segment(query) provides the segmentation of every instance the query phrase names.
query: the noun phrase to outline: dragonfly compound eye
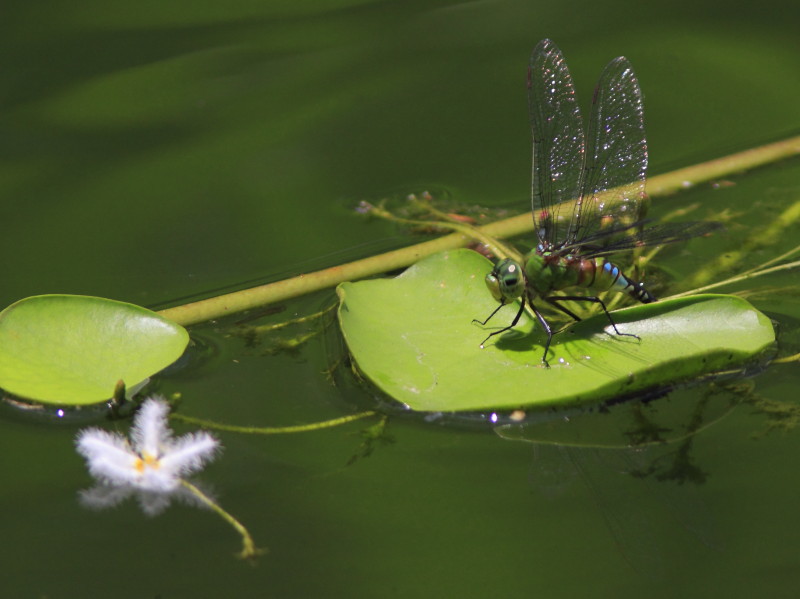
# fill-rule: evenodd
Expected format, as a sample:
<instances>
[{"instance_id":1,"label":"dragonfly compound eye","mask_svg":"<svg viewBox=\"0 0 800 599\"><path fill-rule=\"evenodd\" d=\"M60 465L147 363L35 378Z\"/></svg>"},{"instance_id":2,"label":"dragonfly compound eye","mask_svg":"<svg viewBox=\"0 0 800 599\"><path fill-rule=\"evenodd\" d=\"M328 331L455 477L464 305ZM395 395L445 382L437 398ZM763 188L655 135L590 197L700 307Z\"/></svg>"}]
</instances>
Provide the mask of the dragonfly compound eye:
<instances>
[{"instance_id":1,"label":"dragonfly compound eye","mask_svg":"<svg viewBox=\"0 0 800 599\"><path fill-rule=\"evenodd\" d=\"M515 261L510 259L506 259L497 264L496 270L499 287L498 291L502 299L498 301L510 301L521 296L525 287L525 281L524 274L520 265Z\"/></svg>"},{"instance_id":2,"label":"dragonfly compound eye","mask_svg":"<svg viewBox=\"0 0 800 599\"><path fill-rule=\"evenodd\" d=\"M504 303L503 295L500 289L500 282L497 277L494 270L485 276L485 283L492 296L495 300L499 302Z\"/></svg>"}]
</instances>

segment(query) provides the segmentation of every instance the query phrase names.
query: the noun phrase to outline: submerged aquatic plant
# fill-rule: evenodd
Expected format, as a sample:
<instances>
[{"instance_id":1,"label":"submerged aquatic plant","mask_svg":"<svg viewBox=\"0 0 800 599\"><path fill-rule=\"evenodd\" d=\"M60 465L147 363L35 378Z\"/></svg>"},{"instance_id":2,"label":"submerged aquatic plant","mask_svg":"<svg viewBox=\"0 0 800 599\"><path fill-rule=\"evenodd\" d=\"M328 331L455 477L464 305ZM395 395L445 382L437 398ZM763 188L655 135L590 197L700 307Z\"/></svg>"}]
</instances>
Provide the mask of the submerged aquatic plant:
<instances>
[{"instance_id":1,"label":"submerged aquatic plant","mask_svg":"<svg viewBox=\"0 0 800 599\"><path fill-rule=\"evenodd\" d=\"M136 497L145 515L154 516L164 511L174 498L211 508L235 528L242 535L243 547L239 557L251 558L259 552L246 529L232 516L220 507L214 500L184 477L200 470L217 455L221 447L220 442L208 432L197 432L175 438L167 425L169 406L163 398L155 397L145 400L135 417L130 433L130 440L120 434L112 433L94 427L82 430L76 440L77 451L86 458L89 471L98 481L97 485L80 493L81 502L87 507L99 509L115 506L129 497Z\"/></svg>"}]
</instances>

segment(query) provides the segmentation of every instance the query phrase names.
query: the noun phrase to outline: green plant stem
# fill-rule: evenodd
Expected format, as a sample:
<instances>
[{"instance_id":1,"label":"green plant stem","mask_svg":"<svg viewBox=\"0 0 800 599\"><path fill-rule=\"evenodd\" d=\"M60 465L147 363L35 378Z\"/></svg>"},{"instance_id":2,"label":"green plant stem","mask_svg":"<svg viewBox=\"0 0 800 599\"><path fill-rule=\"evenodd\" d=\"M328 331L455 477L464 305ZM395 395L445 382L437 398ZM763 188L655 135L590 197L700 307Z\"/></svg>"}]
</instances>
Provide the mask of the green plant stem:
<instances>
[{"instance_id":1,"label":"green plant stem","mask_svg":"<svg viewBox=\"0 0 800 599\"><path fill-rule=\"evenodd\" d=\"M205 420L177 413L171 413L169 417L179 421L209 429L233 432L251 434L261 434L265 435L307 432L338 426L361 419L376 415L375 411L367 411L359 413L324 421L303 425L280 427L250 427L218 423L213 421Z\"/></svg>"},{"instance_id":2,"label":"green plant stem","mask_svg":"<svg viewBox=\"0 0 800 599\"><path fill-rule=\"evenodd\" d=\"M752 271L721 281L701 287L692 289L688 291L673 295L662 299L672 299L706 292L713 289L739 282L752 279L761 276L784 270L788 270L800 267L800 261L796 261L761 270Z\"/></svg>"},{"instance_id":3,"label":"green plant stem","mask_svg":"<svg viewBox=\"0 0 800 599\"><path fill-rule=\"evenodd\" d=\"M701 183L711 181L772 163L794 155L800 154L800 135L779 141L673 171L648 179L647 184L647 191L649 195L656 197L673 193L681 189L687 189Z\"/></svg>"},{"instance_id":4,"label":"green plant stem","mask_svg":"<svg viewBox=\"0 0 800 599\"><path fill-rule=\"evenodd\" d=\"M761 270L771 266L771 265L779 263L787 259L796 253L800 252L800 245L798 245L781 255L771 259L764 263L758 266L741 273L743 275L750 274Z\"/></svg>"},{"instance_id":5,"label":"green plant stem","mask_svg":"<svg viewBox=\"0 0 800 599\"><path fill-rule=\"evenodd\" d=\"M776 243L776 240L786 239L784 232L790 227L794 226L800 219L800 201L796 201L773 219L768 225L753 233L741 244L739 249L727 252L714 260L710 261L705 267L697 271L691 278L687 279L686 284L693 287L705 284L718 277L720 273L728 272L756 250L767 245ZM760 267L752 270L762 270Z\"/></svg>"},{"instance_id":6,"label":"green plant stem","mask_svg":"<svg viewBox=\"0 0 800 599\"><path fill-rule=\"evenodd\" d=\"M271 332L296 324L300 324L318 319L330 312L335 307L335 303L328 308L319 311L312 314L287 320L282 322L272 324L247 327L245 329L257 334L263 334Z\"/></svg>"},{"instance_id":7,"label":"green plant stem","mask_svg":"<svg viewBox=\"0 0 800 599\"><path fill-rule=\"evenodd\" d=\"M390 221L417 226L424 226L436 229L450 229L457 233L462 233L470 239L484 244L495 255L501 258L511 257L519 261L521 257L518 252L506 246L493 237L486 235L483 229L457 222L429 206L416 200L416 204L437 214L442 214L443 221L428 221L404 218L395 215L383 209L364 202L368 207L369 213Z\"/></svg>"},{"instance_id":8,"label":"green plant stem","mask_svg":"<svg viewBox=\"0 0 800 599\"><path fill-rule=\"evenodd\" d=\"M181 478L181 484L199 500L205 505L214 511L233 527L240 535L242 539L242 550L236 555L243 559L253 559L265 551L256 546L249 532L244 525L212 499L193 484Z\"/></svg>"},{"instance_id":9,"label":"green plant stem","mask_svg":"<svg viewBox=\"0 0 800 599\"><path fill-rule=\"evenodd\" d=\"M785 364L797 362L800 362L800 352L792 355L783 357L782 358L778 358L772 361L772 364Z\"/></svg>"},{"instance_id":10,"label":"green plant stem","mask_svg":"<svg viewBox=\"0 0 800 599\"><path fill-rule=\"evenodd\" d=\"M337 285L341 282L359 279L408 266L431 254L466 246L473 241L475 234L461 231L405 248L336 266L312 273L301 274L292 278L162 310L161 315L177 323L188 326L230 314L274 303ZM800 153L800 135L791 138L653 177L647 181L647 191L653 197L664 196L698 184L768 164ZM477 229L481 235L496 238L505 238L529 232L533 226L530 213L520 215L485 225Z\"/></svg>"}]
</instances>

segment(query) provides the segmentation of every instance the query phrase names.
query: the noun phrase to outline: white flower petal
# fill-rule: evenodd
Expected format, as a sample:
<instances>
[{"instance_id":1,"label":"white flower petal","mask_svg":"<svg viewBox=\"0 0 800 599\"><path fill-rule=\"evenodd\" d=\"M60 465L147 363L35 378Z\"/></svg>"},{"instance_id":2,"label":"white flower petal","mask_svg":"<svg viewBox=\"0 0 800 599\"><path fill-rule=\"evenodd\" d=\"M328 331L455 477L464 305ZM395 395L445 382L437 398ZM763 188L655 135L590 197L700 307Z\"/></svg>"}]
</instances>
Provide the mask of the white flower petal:
<instances>
[{"instance_id":1,"label":"white flower petal","mask_svg":"<svg viewBox=\"0 0 800 599\"><path fill-rule=\"evenodd\" d=\"M139 454L157 457L161 455L163 447L170 442L171 433L167 426L167 418L170 407L162 397L153 397L145 401L139 409L134 418L134 423L130 433L134 447Z\"/></svg>"},{"instance_id":2,"label":"white flower petal","mask_svg":"<svg viewBox=\"0 0 800 599\"><path fill-rule=\"evenodd\" d=\"M175 491L180 485L180 478L176 473L158 465L158 467L146 467L136 482L136 487L147 492L169 494Z\"/></svg>"},{"instance_id":3,"label":"white flower petal","mask_svg":"<svg viewBox=\"0 0 800 599\"><path fill-rule=\"evenodd\" d=\"M170 505L171 501L172 495L163 493L155 492L139 491L137 494L137 498L142 511L148 516L155 516L161 513Z\"/></svg>"},{"instance_id":4,"label":"white flower petal","mask_svg":"<svg viewBox=\"0 0 800 599\"><path fill-rule=\"evenodd\" d=\"M117 505L136 492L132 487L124 486L112 486L100 483L90 489L80 491L79 498L81 504L90 509L103 509L113 507Z\"/></svg>"},{"instance_id":5,"label":"white flower petal","mask_svg":"<svg viewBox=\"0 0 800 599\"><path fill-rule=\"evenodd\" d=\"M210 434L205 432L184 435L173 442L160 461L162 468L166 469L178 476L188 474L202 468L205 463L212 460L220 446L219 441Z\"/></svg>"},{"instance_id":6,"label":"white flower petal","mask_svg":"<svg viewBox=\"0 0 800 599\"><path fill-rule=\"evenodd\" d=\"M89 471L94 476L111 484L130 484L134 482L139 474L136 468L138 457L132 450L129 444L122 436L95 428L90 428L80 432L76 441L77 451L87 459Z\"/></svg>"}]
</instances>

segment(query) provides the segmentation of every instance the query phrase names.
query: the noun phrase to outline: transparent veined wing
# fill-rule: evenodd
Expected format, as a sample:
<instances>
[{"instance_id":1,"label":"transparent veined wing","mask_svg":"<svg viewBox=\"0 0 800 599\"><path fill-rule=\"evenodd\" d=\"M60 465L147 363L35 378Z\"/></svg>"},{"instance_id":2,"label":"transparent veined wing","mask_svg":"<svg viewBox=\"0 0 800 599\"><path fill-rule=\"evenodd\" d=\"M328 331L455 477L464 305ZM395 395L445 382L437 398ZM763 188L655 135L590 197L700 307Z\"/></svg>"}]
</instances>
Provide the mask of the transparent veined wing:
<instances>
[{"instance_id":1,"label":"transparent veined wing","mask_svg":"<svg viewBox=\"0 0 800 599\"><path fill-rule=\"evenodd\" d=\"M711 221L687 221L671 223L658 223L645 227L646 222L639 221L625 227L608 230L602 230L582 239L572 246L568 244L561 248L566 251L575 250L580 252L582 257L587 258L606 256L619 252L640 247L669 244L707 235L723 228L722 223Z\"/></svg>"},{"instance_id":2,"label":"transparent veined wing","mask_svg":"<svg viewBox=\"0 0 800 599\"><path fill-rule=\"evenodd\" d=\"M553 42L545 38L536 46L531 55L528 73L529 109L533 142L532 187L532 210L535 227L540 242L554 244L565 240L572 217L572 205L567 203L577 198L581 188L582 169L585 155L585 142L582 117L577 103L572 79L561 52Z\"/></svg>"},{"instance_id":3,"label":"transparent veined wing","mask_svg":"<svg viewBox=\"0 0 800 599\"><path fill-rule=\"evenodd\" d=\"M579 243L605 228L619 228L641 220L644 216L641 210L642 202L645 197L645 182L648 158L644 122L642 96L638 81L628 60L622 56L610 62L602 73L594 94L586 141L587 153L581 180L580 194L567 235L567 243Z\"/></svg>"}]
</instances>

